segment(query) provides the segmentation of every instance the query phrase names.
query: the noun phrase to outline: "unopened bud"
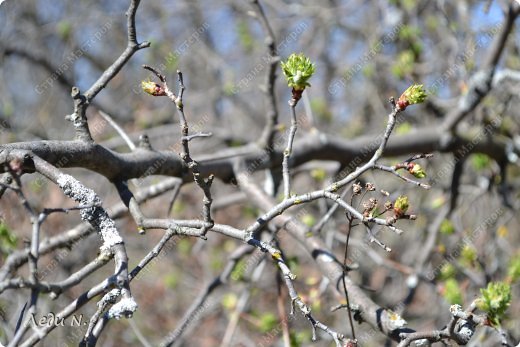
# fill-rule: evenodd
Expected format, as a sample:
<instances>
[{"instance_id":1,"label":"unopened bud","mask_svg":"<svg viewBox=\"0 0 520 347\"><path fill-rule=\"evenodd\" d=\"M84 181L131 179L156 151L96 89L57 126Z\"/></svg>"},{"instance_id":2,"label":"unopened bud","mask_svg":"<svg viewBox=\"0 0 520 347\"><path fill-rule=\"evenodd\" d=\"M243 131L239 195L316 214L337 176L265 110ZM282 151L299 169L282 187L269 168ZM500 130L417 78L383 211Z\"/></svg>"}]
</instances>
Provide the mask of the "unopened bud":
<instances>
[{"instance_id":1,"label":"unopened bud","mask_svg":"<svg viewBox=\"0 0 520 347\"><path fill-rule=\"evenodd\" d=\"M164 87L159 84L152 81L142 81L141 84L142 89L147 93L154 96L162 96L166 95L166 93Z\"/></svg>"},{"instance_id":2,"label":"unopened bud","mask_svg":"<svg viewBox=\"0 0 520 347\"><path fill-rule=\"evenodd\" d=\"M403 216L406 212L409 206L408 197L406 196L399 196L396 200L394 204L394 208L395 216L398 218Z\"/></svg>"},{"instance_id":3,"label":"unopened bud","mask_svg":"<svg viewBox=\"0 0 520 347\"><path fill-rule=\"evenodd\" d=\"M415 163L409 163L408 166L408 170L410 174L417 178L424 178L426 177L426 173L420 165Z\"/></svg>"}]
</instances>

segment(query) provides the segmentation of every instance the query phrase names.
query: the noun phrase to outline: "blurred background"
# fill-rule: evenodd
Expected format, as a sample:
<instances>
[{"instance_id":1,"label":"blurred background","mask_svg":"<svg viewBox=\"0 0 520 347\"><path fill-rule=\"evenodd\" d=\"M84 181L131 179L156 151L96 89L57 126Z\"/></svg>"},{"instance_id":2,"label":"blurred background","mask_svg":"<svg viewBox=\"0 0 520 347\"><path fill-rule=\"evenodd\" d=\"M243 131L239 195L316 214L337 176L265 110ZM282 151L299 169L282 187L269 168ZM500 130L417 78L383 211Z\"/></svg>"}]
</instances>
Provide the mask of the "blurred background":
<instances>
[{"instance_id":1,"label":"blurred background","mask_svg":"<svg viewBox=\"0 0 520 347\"><path fill-rule=\"evenodd\" d=\"M318 131L349 140L362 135L377 136L384 130L389 110L388 97L397 97L413 82L423 84L430 95L425 104L408 109L395 131L396 136L439 125L467 91L469 79L480 68L503 21L505 1L434 1L404 0L382 1L288 1L266 0L261 2L273 31L278 54L283 60L293 52L303 52L316 63L316 72L296 111L303 120L295 140ZM146 63L162 71L173 86L178 68L184 73L186 89L184 103L191 131L212 131L213 137L191 141L194 159L257 141L266 122L267 100L264 92L269 60L265 33L249 1L143 1L136 16L138 42L150 41L152 47L138 51L94 101L86 114L95 141L122 153L130 151L116 131L100 116L99 109L107 113L136 141L145 132L156 150L166 149L179 141L178 117L167 98L153 98L141 91L140 82L154 77L140 66ZM453 170L459 160L452 154L435 153L435 158L422 162L433 189L424 191L379 171L364 174L363 183L370 182L394 196L409 195L416 222L400 222L407 233L400 236L381 230L381 238L393 250L390 254L367 242L365 231L353 229L352 260L359 268L350 275L380 305L400 312L414 330L441 329L448 321L450 303L470 304L489 280L505 280L514 260L520 263L517 213L519 176L517 157L507 169L508 185L501 184L504 175L495 159L479 153L464 153L459 200L454 214L437 225L440 232L424 269L432 275L431 281L420 279L417 287L409 285L429 229L449 201ZM0 143L41 140L71 140L75 130L63 117L72 113L71 86L86 91L127 46L125 11L129 1L5 1L0 7ZM110 323L98 345L105 346L158 344L177 324L197 294L221 272L230 254L240 243L214 234L209 240L179 239L131 286L139 306L131 324L127 319ZM256 252L242 260L233 280L216 290L178 346L219 346L233 314L241 315L231 346L282 346L282 330L277 309L276 267L268 259L253 282L253 269L263 256ZM518 83L506 82L496 87L461 125L465 134L479 142L491 137L517 142L520 124ZM346 312L329 312L339 301L325 290L329 285L306 253L287 236L279 240L299 281L295 284L318 318L343 333L349 333ZM215 221L242 229L254 222L260 213L236 187L217 181L213 187ZM14 193L6 194L0 201L3 231L0 263L30 235L30 222ZM201 190L191 184L183 186L171 209L172 192L144 204L143 209L149 217L199 218L202 198ZM42 267L51 265L45 281L60 280L93 259L100 244L96 234L70 249L42 257ZM295 170L295 190L302 193L329 183L340 168L337 163L311 161ZM73 206L60 191L36 175L23 176L25 192L34 208ZM127 245L132 268L163 236L158 230L139 235L130 217L117 220ZM30 291L8 291L0 295L0 342L8 336ZM120 200L115 189L103 176L81 169L64 169L95 190L108 208ZM112 266L106 266L55 301L42 299L41 310L57 311L112 271ZM340 260L343 254L346 225L345 216L340 210L321 232ZM329 336L321 334L319 342L311 343L311 329L299 313L289 323L294 346L333 346ZM45 238L57 235L80 223L78 212L50 216L42 228ZM509 38L497 69L520 70L518 25ZM57 328L40 346L75 346L82 335L81 329ZM289 91L279 68L275 91L281 123L289 124ZM518 285L513 285L514 300L504 327L518 343L520 336ZM303 207L302 221L311 227L331 206L322 200ZM355 325L363 346L383 346L386 339L366 325ZM486 328L479 330L478 346L496 346L497 334ZM513 206L506 207L499 189L507 189ZM243 293L250 293L244 310L236 310ZM142 180L143 186L159 182L164 177L153 176ZM87 318L96 310L92 302L81 310ZM393 164L405 158L385 158L385 164ZM266 176L261 171L254 176L261 183ZM493 130L483 132L490 123Z\"/></svg>"}]
</instances>

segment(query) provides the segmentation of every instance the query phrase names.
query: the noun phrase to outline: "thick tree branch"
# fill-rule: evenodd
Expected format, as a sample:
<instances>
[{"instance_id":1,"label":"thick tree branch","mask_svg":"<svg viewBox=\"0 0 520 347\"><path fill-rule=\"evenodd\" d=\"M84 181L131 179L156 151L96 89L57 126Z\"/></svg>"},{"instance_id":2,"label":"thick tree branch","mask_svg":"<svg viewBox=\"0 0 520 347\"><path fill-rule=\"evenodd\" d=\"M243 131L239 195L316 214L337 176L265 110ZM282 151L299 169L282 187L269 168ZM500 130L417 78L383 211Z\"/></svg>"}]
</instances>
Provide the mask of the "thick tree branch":
<instances>
[{"instance_id":1,"label":"thick tree branch","mask_svg":"<svg viewBox=\"0 0 520 347\"><path fill-rule=\"evenodd\" d=\"M193 177L187 174L188 169L176 153L169 151L157 151L140 148L131 153L118 153L97 144L78 141L38 141L30 142L13 143L0 146L0 163L8 162L12 156L8 153L16 149L28 150L52 164L66 161L62 167L82 167L98 173L112 181L144 177L150 175L161 175L181 177L185 181L191 181ZM507 140L500 137L488 137L481 139L466 132L451 136L439 128L419 128L409 134L390 137L384 155L391 157L421 153L437 152L452 153L461 148L468 148L467 153L482 153L499 160L506 158L508 146ZM374 152L379 144L379 139L372 136L364 136L351 140L322 134L318 135L309 135L295 143L291 163L293 167L301 165L312 160L331 160L339 162L352 170L361 162L368 159ZM247 168L252 172L269 168L269 162L265 160L265 151L258 147L246 146L228 150L208 156L202 156L198 161L202 175L212 174L224 181L232 180L234 160L238 157L245 161ZM284 153L280 148L274 151L277 163L281 161ZM5 170L0 166L0 171Z\"/></svg>"}]
</instances>

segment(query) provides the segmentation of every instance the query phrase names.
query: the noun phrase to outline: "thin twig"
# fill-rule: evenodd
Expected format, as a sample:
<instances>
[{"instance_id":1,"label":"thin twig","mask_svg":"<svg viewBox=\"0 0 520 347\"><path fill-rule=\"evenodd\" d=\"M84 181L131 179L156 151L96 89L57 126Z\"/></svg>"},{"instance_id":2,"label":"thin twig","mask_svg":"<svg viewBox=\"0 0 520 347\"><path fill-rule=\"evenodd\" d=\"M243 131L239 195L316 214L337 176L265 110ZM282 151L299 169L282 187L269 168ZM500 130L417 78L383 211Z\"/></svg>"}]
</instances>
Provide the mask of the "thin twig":
<instances>
[{"instance_id":1,"label":"thin twig","mask_svg":"<svg viewBox=\"0 0 520 347\"><path fill-rule=\"evenodd\" d=\"M139 43L137 41L137 37L135 21L136 13L141 0L132 0L126 13L127 19L127 47L123 52L114 62L111 66L107 68L94 84L85 92L86 103L90 103L93 98L109 83L112 78L114 78L121 69L138 50L149 47L151 43L146 41Z\"/></svg>"},{"instance_id":2,"label":"thin twig","mask_svg":"<svg viewBox=\"0 0 520 347\"><path fill-rule=\"evenodd\" d=\"M99 114L113 127L125 142L130 149L132 151L136 149L136 146L122 127L121 127L114 121L112 117L103 111L102 110L98 110Z\"/></svg>"},{"instance_id":3,"label":"thin twig","mask_svg":"<svg viewBox=\"0 0 520 347\"><path fill-rule=\"evenodd\" d=\"M251 278L248 284L242 291L239 297L235 308L232 313L225 331L224 336L220 344L220 347L224 347L231 346L232 339L237 327L240 320L240 316L245 310L253 289L253 285L259 280L265 268L266 262L263 256L255 266Z\"/></svg>"},{"instance_id":4,"label":"thin twig","mask_svg":"<svg viewBox=\"0 0 520 347\"><path fill-rule=\"evenodd\" d=\"M284 196L287 200L290 196L290 178L289 161L293 147L294 138L297 130L296 111L295 112L296 102L293 98L289 103L291 110L291 126L290 128L286 147L283 154L282 170L284 186Z\"/></svg>"},{"instance_id":5,"label":"thin twig","mask_svg":"<svg viewBox=\"0 0 520 347\"><path fill-rule=\"evenodd\" d=\"M329 209L322 217L311 229L312 233L319 233L325 225L328 222L335 212L340 205L336 203L334 203ZM340 195L341 199L344 199L350 188L346 187Z\"/></svg>"},{"instance_id":6,"label":"thin twig","mask_svg":"<svg viewBox=\"0 0 520 347\"><path fill-rule=\"evenodd\" d=\"M253 252L255 248L244 244L239 247L229 256L227 264L225 266L223 271L204 287L181 319L176 328L173 332L167 335L162 344L166 346L175 344L180 341L182 341L182 336L190 324L194 323L195 317L203 308L208 306L207 301L212 293L219 287L227 282L229 277L240 259L242 259L244 256Z\"/></svg>"},{"instance_id":7,"label":"thin twig","mask_svg":"<svg viewBox=\"0 0 520 347\"><path fill-rule=\"evenodd\" d=\"M352 335L352 340L356 340L355 330L354 327L352 315L352 311L350 307L350 302L348 292L348 290L345 279L347 275L346 270L347 272L347 265L349 244L351 233L353 226L354 217L347 212L346 214L348 223L347 228L347 233L345 245L345 249L343 263L343 268L344 274L342 277L342 283L347 307L348 317ZM354 193L351 197L350 205L352 204L354 197ZM336 204L335 206L340 206ZM344 193L346 193L346 189Z\"/></svg>"},{"instance_id":8,"label":"thin twig","mask_svg":"<svg viewBox=\"0 0 520 347\"><path fill-rule=\"evenodd\" d=\"M393 167L378 164L374 164L374 168L391 173L408 183L418 186L425 189L430 189L431 187L430 185L423 183L417 181L409 178L402 175Z\"/></svg>"}]
</instances>

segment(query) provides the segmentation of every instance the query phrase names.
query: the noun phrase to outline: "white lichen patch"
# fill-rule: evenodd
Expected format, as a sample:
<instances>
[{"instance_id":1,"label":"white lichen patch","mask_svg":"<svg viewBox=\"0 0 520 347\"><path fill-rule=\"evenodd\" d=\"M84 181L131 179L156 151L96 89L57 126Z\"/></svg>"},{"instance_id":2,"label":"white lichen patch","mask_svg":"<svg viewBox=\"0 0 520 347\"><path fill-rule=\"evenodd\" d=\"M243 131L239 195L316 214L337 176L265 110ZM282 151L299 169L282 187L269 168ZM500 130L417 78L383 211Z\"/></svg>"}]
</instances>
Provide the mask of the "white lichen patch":
<instances>
[{"instance_id":1,"label":"white lichen patch","mask_svg":"<svg viewBox=\"0 0 520 347\"><path fill-rule=\"evenodd\" d=\"M129 298L124 298L110 308L107 314L109 319L113 318L118 319L122 317L130 318L135 311L136 311L138 306L133 297L127 297Z\"/></svg>"},{"instance_id":2,"label":"white lichen patch","mask_svg":"<svg viewBox=\"0 0 520 347\"><path fill-rule=\"evenodd\" d=\"M388 329L391 331L403 328L406 324L407 326L407 321L403 319L400 315L392 311L389 311L388 314Z\"/></svg>"},{"instance_id":3,"label":"white lichen patch","mask_svg":"<svg viewBox=\"0 0 520 347\"><path fill-rule=\"evenodd\" d=\"M110 250L112 246L123 242L115 226L115 222L110 218L105 210L101 206L101 200L93 190L86 187L76 179L70 175L64 174L60 174L57 180L58 186L63 190L64 194L78 202L80 207L88 207L81 209L80 214L82 219L92 224L101 235L103 241L102 250Z\"/></svg>"},{"instance_id":4,"label":"white lichen patch","mask_svg":"<svg viewBox=\"0 0 520 347\"><path fill-rule=\"evenodd\" d=\"M469 341L472 337L474 333L474 329L473 329L469 326L464 325L464 327L463 325L457 334L463 338L463 340L470 342Z\"/></svg>"},{"instance_id":5,"label":"white lichen patch","mask_svg":"<svg viewBox=\"0 0 520 347\"><path fill-rule=\"evenodd\" d=\"M108 304L109 303L115 303L117 299L121 294L121 289L117 288L111 290L103 296L103 297L97 304L97 306L101 308Z\"/></svg>"},{"instance_id":6,"label":"white lichen patch","mask_svg":"<svg viewBox=\"0 0 520 347\"><path fill-rule=\"evenodd\" d=\"M123 241L118 232L115 226L115 223L107 214L106 218L101 218L99 224L100 232L102 236L103 241L102 250L110 250L113 245L122 243Z\"/></svg>"},{"instance_id":7,"label":"white lichen patch","mask_svg":"<svg viewBox=\"0 0 520 347\"><path fill-rule=\"evenodd\" d=\"M454 317L463 312L462 306L458 304L455 304L450 306L450 312Z\"/></svg>"},{"instance_id":8,"label":"white lichen patch","mask_svg":"<svg viewBox=\"0 0 520 347\"><path fill-rule=\"evenodd\" d=\"M96 204L100 203L100 199L97 196L93 190L87 188L71 175L64 174L60 174L57 180L58 185L68 197L69 197L80 203L80 206L87 206Z\"/></svg>"}]
</instances>

